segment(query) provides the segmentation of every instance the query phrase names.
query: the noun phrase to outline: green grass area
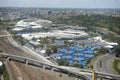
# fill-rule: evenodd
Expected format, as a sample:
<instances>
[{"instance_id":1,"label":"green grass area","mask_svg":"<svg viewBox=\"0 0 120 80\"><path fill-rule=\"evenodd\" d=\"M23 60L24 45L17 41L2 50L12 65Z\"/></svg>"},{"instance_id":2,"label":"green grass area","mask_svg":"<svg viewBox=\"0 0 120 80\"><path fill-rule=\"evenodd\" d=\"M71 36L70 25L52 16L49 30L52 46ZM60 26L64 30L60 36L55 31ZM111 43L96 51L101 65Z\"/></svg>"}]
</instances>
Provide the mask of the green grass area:
<instances>
[{"instance_id":1,"label":"green grass area","mask_svg":"<svg viewBox=\"0 0 120 80\"><path fill-rule=\"evenodd\" d=\"M96 58L92 58L90 61L84 68L85 69L90 68L88 69L93 69L94 62L96 61Z\"/></svg>"},{"instance_id":2,"label":"green grass area","mask_svg":"<svg viewBox=\"0 0 120 80\"><path fill-rule=\"evenodd\" d=\"M97 59L97 57L101 56L102 54L97 52L95 54L94 52L94 57L90 58L87 60L87 65L83 68L85 69L90 68L88 69L93 69L93 66L95 62ZM88 61L89 61L89 62L88 63Z\"/></svg>"},{"instance_id":3,"label":"green grass area","mask_svg":"<svg viewBox=\"0 0 120 80\"><path fill-rule=\"evenodd\" d=\"M108 53L107 49L103 47L99 48L101 49L96 49L93 54L95 55L93 57L86 60L86 64L88 64L83 68L87 69L85 68L93 69L93 66L98 57L102 56L104 54Z\"/></svg>"},{"instance_id":4,"label":"green grass area","mask_svg":"<svg viewBox=\"0 0 120 80\"><path fill-rule=\"evenodd\" d=\"M3 75L3 80L9 80L9 76L6 68L4 64L3 66L0 66L0 74Z\"/></svg>"},{"instance_id":5,"label":"green grass area","mask_svg":"<svg viewBox=\"0 0 120 80\"><path fill-rule=\"evenodd\" d=\"M116 72L118 74L120 74L120 58L115 58L112 63L112 67L115 73Z\"/></svg>"},{"instance_id":6,"label":"green grass area","mask_svg":"<svg viewBox=\"0 0 120 80\"><path fill-rule=\"evenodd\" d=\"M5 68L3 72L3 76L4 80L9 80L9 76L7 71L6 68Z\"/></svg>"},{"instance_id":7,"label":"green grass area","mask_svg":"<svg viewBox=\"0 0 120 80\"><path fill-rule=\"evenodd\" d=\"M9 80L9 75L6 68L4 64L1 66L0 67L0 74L3 75L4 80ZM0 53L3 52L0 48ZM0 58L0 61L2 61L2 58Z\"/></svg>"},{"instance_id":8,"label":"green grass area","mask_svg":"<svg viewBox=\"0 0 120 80\"><path fill-rule=\"evenodd\" d=\"M0 48L0 53L2 53L3 52Z\"/></svg>"}]
</instances>

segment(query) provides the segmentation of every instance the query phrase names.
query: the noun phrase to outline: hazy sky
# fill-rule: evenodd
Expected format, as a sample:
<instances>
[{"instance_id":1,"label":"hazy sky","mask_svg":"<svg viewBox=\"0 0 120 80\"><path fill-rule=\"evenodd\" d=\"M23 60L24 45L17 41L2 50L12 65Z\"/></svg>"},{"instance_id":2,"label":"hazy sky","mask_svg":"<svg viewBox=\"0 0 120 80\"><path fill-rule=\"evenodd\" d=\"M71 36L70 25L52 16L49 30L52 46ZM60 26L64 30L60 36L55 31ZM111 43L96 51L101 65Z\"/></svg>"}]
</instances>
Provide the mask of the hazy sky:
<instances>
[{"instance_id":1,"label":"hazy sky","mask_svg":"<svg viewBox=\"0 0 120 80\"><path fill-rule=\"evenodd\" d=\"M0 7L46 7L50 8L48 7L53 8L120 8L120 0L0 0Z\"/></svg>"}]
</instances>

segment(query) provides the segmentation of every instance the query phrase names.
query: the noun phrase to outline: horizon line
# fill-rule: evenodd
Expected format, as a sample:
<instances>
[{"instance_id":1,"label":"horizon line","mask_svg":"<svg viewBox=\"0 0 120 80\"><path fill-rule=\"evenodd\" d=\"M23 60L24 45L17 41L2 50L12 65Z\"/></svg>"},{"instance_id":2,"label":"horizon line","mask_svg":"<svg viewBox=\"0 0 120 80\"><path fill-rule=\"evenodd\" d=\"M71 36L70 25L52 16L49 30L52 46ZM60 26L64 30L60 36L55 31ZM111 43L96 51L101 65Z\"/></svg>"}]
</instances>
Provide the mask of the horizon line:
<instances>
[{"instance_id":1,"label":"horizon line","mask_svg":"<svg viewBox=\"0 0 120 80\"><path fill-rule=\"evenodd\" d=\"M12 6L8 7L10 6L0 6L0 8L44 8L49 9L47 8L54 9L120 9L120 8L74 8L62 7L64 8L60 7L24 7L14 6L16 7Z\"/></svg>"}]
</instances>

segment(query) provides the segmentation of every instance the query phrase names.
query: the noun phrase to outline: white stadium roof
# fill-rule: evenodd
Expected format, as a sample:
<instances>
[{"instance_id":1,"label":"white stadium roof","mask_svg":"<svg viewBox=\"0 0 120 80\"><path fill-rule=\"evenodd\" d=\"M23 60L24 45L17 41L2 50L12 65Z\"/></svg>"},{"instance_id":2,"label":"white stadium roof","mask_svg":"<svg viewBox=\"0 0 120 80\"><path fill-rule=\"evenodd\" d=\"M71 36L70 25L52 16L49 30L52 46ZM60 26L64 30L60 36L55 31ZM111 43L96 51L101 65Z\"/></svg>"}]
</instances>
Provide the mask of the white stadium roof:
<instances>
[{"instance_id":1,"label":"white stadium roof","mask_svg":"<svg viewBox=\"0 0 120 80\"><path fill-rule=\"evenodd\" d=\"M20 27L21 25L22 27L25 26L36 26L46 23L52 24L52 21L39 19L25 19L20 21L15 25Z\"/></svg>"},{"instance_id":2,"label":"white stadium roof","mask_svg":"<svg viewBox=\"0 0 120 80\"><path fill-rule=\"evenodd\" d=\"M34 38L33 37L37 38L41 37L42 38L46 37L51 36L62 38L68 38L69 39L74 38L78 38L87 36L89 35L85 32L79 31L77 32L75 29L74 31L68 30L60 31L62 30L54 30L51 32L42 32L36 33L26 34L22 34L22 38L23 37L29 40L30 39Z\"/></svg>"},{"instance_id":3,"label":"white stadium roof","mask_svg":"<svg viewBox=\"0 0 120 80\"><path fill-rule=\"evenodd\" d=\"M44 27L47 27L52 25L52 21L39 19L23 19L25 20L21 20L18 22L13 30L14 31L20 31L26 29L32 28L33 29L39 29L40 27L40 29Z\"/></svg>"}]
</instances>

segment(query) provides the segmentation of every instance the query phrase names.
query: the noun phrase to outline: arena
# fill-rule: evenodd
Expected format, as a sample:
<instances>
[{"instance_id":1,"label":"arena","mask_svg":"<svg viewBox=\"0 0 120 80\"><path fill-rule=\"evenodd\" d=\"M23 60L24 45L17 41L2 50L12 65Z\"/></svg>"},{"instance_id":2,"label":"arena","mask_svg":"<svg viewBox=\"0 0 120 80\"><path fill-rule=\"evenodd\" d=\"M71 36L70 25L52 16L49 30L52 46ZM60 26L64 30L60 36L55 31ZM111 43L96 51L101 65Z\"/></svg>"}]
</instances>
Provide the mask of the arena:
<instances>
[{"instance_id":1,"label":"arena","mask_svg":"<svg viewBox=\"0 0 120 80\"><path fill-rule=\"evenodd\" d=\"M17 31L28 30L36 30L41 29L45 27L50 27L52 25L52 21L40 19L23 19L25 20L21 20L16 24L14 29L13 30L13 31Z\"/></svg>"}]
</instances>

